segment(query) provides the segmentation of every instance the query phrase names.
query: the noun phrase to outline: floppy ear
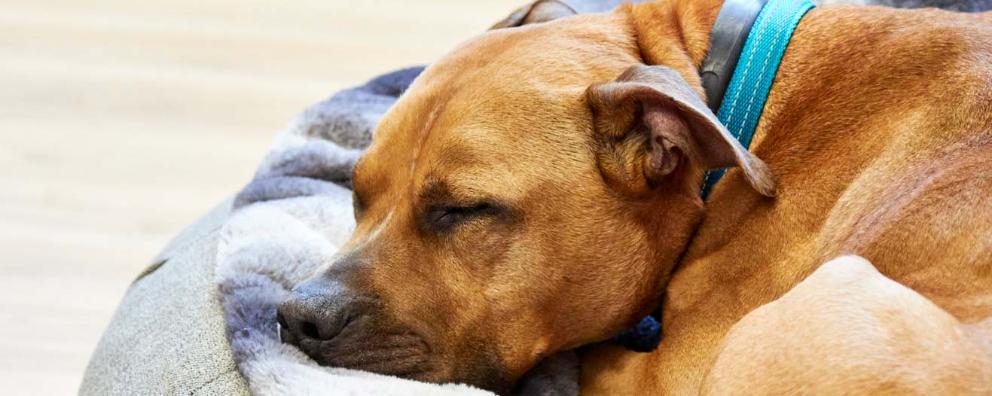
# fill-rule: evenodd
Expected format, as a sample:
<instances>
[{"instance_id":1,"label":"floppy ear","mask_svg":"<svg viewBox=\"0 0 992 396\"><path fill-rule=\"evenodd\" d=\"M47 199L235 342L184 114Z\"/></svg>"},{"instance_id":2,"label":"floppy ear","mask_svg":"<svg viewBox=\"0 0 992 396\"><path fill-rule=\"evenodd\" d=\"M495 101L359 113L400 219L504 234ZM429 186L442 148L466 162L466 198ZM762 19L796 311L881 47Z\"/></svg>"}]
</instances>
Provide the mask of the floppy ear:
<instances>
[{"instance_id":1,"label":"floppy ear","mask_svg":"<svg viewBox=\"0 0 992 396\"><path fill-rule=\"evenodd\" d=\"M600 143L600 165L605 175L632 191L642 191L660 183L664 178L689 162L707 170L728 167L740 167L749 184L761 194L770 197L775 196L775 183L767 166L742 146L719 121L699 96L678 73L668 67L638 65L627 70L616 81L589 87L587 94L594 116L597 139Z\"/></svg>"},{"instance_id":2,"label":"floppy ear","mask_svg":"<svg viewBox=\"0 0 992 396\"><path fill-rule=\"evenodd\" d=\"M496 29L514 27L530 24L545 22L564 17L575 15L578 13L568 5L560 1L554 0L538 0L517 9L506 18L492 26L490 29Z\"/></svg>"}]
</instances>

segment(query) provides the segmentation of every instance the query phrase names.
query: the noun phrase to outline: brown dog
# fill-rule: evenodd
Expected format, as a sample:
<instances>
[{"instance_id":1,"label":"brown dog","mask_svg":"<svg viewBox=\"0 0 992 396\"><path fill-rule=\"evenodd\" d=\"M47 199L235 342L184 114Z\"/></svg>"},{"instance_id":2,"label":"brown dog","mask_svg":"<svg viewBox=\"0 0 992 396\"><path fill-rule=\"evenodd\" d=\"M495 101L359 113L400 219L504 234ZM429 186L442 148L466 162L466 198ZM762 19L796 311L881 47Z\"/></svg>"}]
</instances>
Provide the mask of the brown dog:
<instances>
[{"instance_id":1,"label":"brown dog","mask_svg":"<svg viewBox=\"0 0 992 396\"><path fill-rule=\"evenodd\" d=\"M354 176L357 228L340 259L323 274L297 288L280 312L292 342L323 364L364 369L425 380L466 382L502 392L545 355L609 338L663 303L665 338L655 353L638 354L611 347L595 347L583 355L583 391L615 394L921 391L976 393L992 391L992 199L992 15L837 6L813 9L794 32L748 153L705 108L698 71L721 0L661 0L600 15L579 16L545 24L491 32L468 42L426 70L384 119ZM698 190L705 169L733 166L704 205ZM829 259L852 253L872 260L842 259L813 272Z\"/></svg>"}]
</instances>

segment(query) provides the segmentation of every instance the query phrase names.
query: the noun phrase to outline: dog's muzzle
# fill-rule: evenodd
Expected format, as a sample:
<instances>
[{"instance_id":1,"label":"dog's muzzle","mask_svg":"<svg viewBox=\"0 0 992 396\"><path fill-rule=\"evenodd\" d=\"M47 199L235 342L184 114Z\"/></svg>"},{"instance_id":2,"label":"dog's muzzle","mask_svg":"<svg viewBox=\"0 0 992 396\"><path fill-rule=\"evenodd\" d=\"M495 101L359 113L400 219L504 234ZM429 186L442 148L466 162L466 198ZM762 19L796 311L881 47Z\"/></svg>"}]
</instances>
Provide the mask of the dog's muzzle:
<instances>
[{"instance_id":1,"label":"dog's muzzle","mask_svg":"<svg viewBox=\"0 0 992 396\"><path fill-rule=\"evenodd\" d=\"M284 343L295 345L302 351L322 365L355 369L416 379L426 378L430 373L430 351L425 341L417 334L393 323L384 314L375 298L355 291L339 281L325 276L319 276L299 285L293 289L290 297L278 307L278 318L281 338Z\"/></svg>"}]
</instances>

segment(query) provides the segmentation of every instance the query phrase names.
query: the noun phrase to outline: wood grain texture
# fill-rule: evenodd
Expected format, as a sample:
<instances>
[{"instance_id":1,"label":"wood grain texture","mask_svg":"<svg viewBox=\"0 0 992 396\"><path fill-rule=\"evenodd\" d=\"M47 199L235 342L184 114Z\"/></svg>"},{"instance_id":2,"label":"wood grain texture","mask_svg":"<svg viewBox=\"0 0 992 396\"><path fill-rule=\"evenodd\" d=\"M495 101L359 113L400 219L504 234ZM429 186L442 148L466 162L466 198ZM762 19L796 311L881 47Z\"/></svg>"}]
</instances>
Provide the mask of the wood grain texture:
<instances>
[{"instance_id":1,"label":"wood grain texture","mask_svg":"<svg viewBox=\"0 0 992 396\"><path fill-rule=\"evenodd\" d=\"M91 351L130 281L178 230L243 185L251 176L274 134L304 107L340 89L397 67L426 63L502 17L522 1L396 0L365 1L321 0L287 2L217 0L206 2L187 0L0 1L0 21L0 322L0 385L6 394L74 394Z\"/></svg>"}]
</instances>

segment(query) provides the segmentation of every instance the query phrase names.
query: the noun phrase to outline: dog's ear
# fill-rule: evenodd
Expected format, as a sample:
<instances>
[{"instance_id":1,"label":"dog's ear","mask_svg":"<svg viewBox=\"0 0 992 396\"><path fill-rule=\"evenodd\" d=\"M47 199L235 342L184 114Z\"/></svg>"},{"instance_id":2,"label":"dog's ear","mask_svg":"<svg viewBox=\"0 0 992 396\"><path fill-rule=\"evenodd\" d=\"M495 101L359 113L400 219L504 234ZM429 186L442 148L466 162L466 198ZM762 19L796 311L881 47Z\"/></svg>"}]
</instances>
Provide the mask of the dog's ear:
<instances>
[{"instance_id":1,"label":"dog's ear","mask_svg":"<svg viewBox=\"0 0 992 396\"><path fill-rule=\"evenodd\" d=\"M506 18L492 26L491 29L496 29L514 27L530 24L545 22L564 17L576 15L576 11L566 4L562 2L554 0L538 0L517 9Z\"/></svg>"},{"instance_id":2,"label":"dog's ear","mask_svg":"<svg viewBox=\"0 0 992 396\"><path fill-rule=\"evenodd\" d=\"M765 164L743 147L720 122L699 96L677 72L667 67L638 65L630 68L615 81L589 87L587 94L594 116L600 166L607 177L635 192L648 190L681 167L685 167L687 161L705 169L740 167L751 186L761 194L770 197L775 195L775 184L771 173Z\"/></svg>"}]
</instances>

